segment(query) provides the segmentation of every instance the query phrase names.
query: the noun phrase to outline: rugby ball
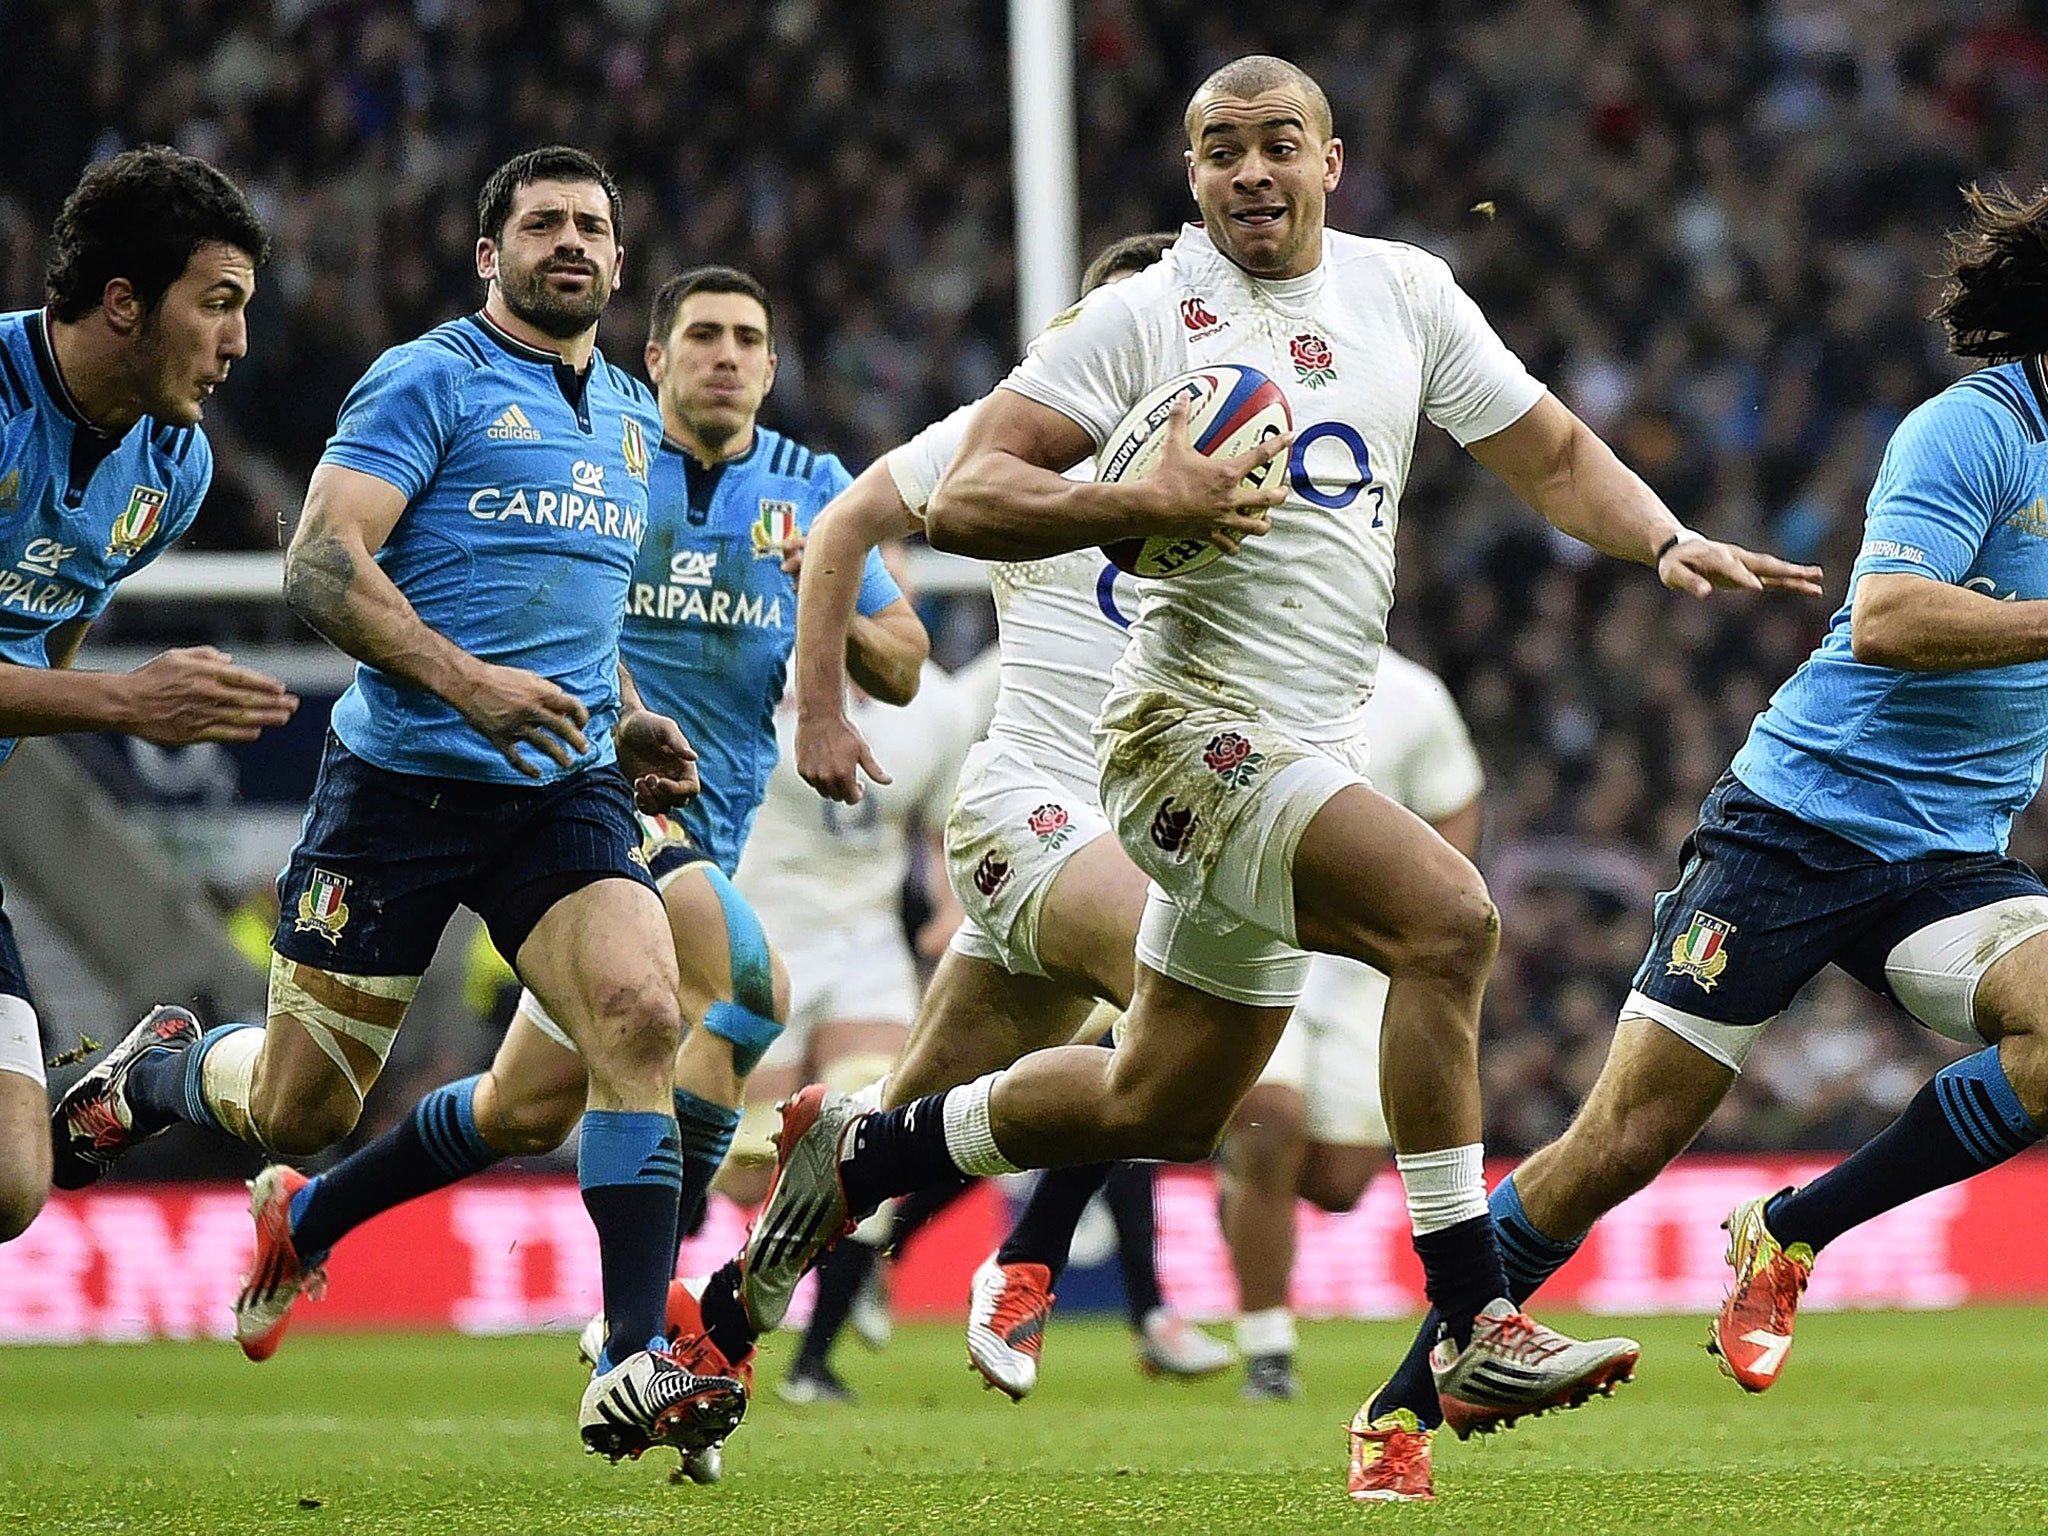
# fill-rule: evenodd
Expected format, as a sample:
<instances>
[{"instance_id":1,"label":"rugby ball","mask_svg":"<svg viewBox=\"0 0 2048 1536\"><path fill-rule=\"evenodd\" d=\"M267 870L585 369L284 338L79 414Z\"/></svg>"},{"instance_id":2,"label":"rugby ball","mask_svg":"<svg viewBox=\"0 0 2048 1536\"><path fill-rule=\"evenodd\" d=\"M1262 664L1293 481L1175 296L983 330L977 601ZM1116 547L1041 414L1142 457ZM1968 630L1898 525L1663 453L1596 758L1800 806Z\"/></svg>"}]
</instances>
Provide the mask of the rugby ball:
<instances>
[{"instance_id":1,"label":"rugby ball","mask_svg":"<svg viewBox=\"0 0 2048 1536\"><path fill-rule=\"evenodd\" d=\"M1221 364L1185 372L1151 390L1132 407L1108 438L1097 460L1097 480L1105 483L1141 479L1155 469L1165 449L1167 421L1176 402L1185 397L1190 405L1188 432L1193 449L1207 456L1234 457L1293 427L1286 396L1272 379L1255 369L1237 364ZM1183 575L1212 563L1224 553L1206 538L1154 536L1121 540L1101 547L1105 556L1120 569L1145 579ZM1265 489L1288 472L1284 455L1257 468L1244 483Z\"/></svg>"}]
</instances>

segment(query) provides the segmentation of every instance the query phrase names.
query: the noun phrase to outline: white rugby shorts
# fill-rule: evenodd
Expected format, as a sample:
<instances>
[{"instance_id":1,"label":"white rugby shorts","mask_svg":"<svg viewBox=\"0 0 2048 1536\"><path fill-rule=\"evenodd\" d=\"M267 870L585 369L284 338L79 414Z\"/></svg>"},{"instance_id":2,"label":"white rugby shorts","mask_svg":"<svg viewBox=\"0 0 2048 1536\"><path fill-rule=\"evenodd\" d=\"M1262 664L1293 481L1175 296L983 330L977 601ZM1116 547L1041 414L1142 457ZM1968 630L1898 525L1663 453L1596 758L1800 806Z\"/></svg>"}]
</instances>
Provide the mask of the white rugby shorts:
<instances>
[{"instance_id":1,"label":"white rugby shorts","mask_svg":"<svg viewBox=\"0 0 2048 1536\"><path fill-rule=\"evenodd\" d=\"M762 1057L761 1066L801 1066L809 1060L811 1032L821 1025L837 1022L876 1022L901 1024L907 1031L917 1012L919 991L915 962L896 913L875 913L851 927L824 929L778 946L791 982L790 1022Z\"/></svg>"},{"instance_id":2,"label":"white rugby shorts","mask_svg":"<svg viewBox=\"0 0 2048 1536\"><path fill-rule=\"evenodd\" d=\"M1044 902L1061 868L1076 851L1111 831L1092 786L1085 777L1063 776L1043 767L1021 746L990 737L975 745L964 761L944 835L947 875L966 915L950 946L968 957L993 963L1013 974L1046 975L1038 954L1038 930ZM1082 776L1093 771L1091 763L1077 765Z\"/></svg>"},{"instance_id":3,"label":"white rugby shorts","mask_svg":"<svg viewBox=\"0 0 2048 1536\"><path fill-rule=\"evenodd\" d=\"M1388 985L1383 973L1349 958L1318 954L1313 957L1306 986L1295 1011L1258 1082L1292 1088L1303 1096L1306 1133L1310 1141L1345 1146L1387 1147L1390 1143L1379 1092L1380 1033Z\"/></svg>"},{"instance_id":4,"label":"white rugby shorts","mask_svg":"<svg viewBox=\"0 0 2048 1536\"><path fill-rule=\"evenodd\" d=\"M1349 785L1370 785L1363 771L1366 744L1309 744L1244 713L1182 701L1149 689L1109 701L1095 731L1104 808L1126 851L1155 883L1139 930L1138 955L1144 963L1185 984L1254 1007L1290 1006L1301 996L1310 956L1298 947L1293 894L1293 862L1301 836L1320 808Z\"/></svg>"}]
</instances>

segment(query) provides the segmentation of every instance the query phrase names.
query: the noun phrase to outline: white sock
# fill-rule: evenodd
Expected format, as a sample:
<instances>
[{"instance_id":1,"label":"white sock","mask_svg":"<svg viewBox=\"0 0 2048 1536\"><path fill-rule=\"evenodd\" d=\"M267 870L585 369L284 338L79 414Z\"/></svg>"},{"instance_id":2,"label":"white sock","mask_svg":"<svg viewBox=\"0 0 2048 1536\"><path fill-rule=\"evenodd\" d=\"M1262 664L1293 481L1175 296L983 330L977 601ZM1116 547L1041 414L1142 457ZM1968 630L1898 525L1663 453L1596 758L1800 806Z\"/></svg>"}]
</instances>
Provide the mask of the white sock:
<instances>
[{"instance_id":1,"label":"white sock","mask_svg":"<svg viewBox=\"0 0 2048 1536\"><path fill-rule=\"evenodd\" d=\"M1415 1154L1398 1154L1395 1161L1403 1182L1414 1235L1427 1235L1487 1213L1488 1207L1483 1175L1483 1145L1475 1144Z\"/></svg>"},{"instance_id":2,"label":"white sock","mask_svg":"<svg viewBox=\"0 0 2048 1536\"><path fill-rule=\"evenodd\" d=\"M1239 1353L1248 1358L1273 1355L1292 1355L1297 1349L1298 1337L1293 1316L1288 1307L1279 1306L1240 1315L1234 1327Z\"/></svg>"},{"instance_id":3,"label":"white sock","mask_svg":"<svg viewBox=\"0 0 2048 1536\"><path fill-rule=\"evenodd\" d=\"M998 1149L991 1129L990 1100L994 1086L1003 1074L999 1070L949 1092L942 1102L944 1134L947 1152L960 1172L970 1175L996 1175L1022 1171Z\"/></svg>"}]
</instances>

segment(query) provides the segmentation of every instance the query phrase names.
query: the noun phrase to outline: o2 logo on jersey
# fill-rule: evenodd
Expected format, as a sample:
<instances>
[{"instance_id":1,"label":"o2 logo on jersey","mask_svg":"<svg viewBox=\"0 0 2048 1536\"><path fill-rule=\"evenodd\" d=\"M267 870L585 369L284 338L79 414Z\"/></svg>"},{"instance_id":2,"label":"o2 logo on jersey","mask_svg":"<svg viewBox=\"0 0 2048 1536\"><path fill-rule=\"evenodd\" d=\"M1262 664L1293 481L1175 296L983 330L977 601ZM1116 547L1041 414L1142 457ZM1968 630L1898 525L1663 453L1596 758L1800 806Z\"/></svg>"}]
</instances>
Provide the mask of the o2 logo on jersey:
<instances>
[{"instance_id":1,"label":"o2 logo on jersey","mask_svg":"<svg viewBox=\"0 0 2048 1536\"><path fill-rule=\"evenodd\" d=\"M1347 423L1325 421L1304 429L1296 439L1289 456L1288 471L1292 488L1304 501L1326 510L1339 511L1350 507L1362 493L1371 496L1374 508L1371 528L1383 528L1386 488L1374 480L1369 450L1361 435ZM1316 456L1327 465L1331 456L1340 452L1350 460L1335 476L1325 475L1321 478L1336 481L1337 489L1328 492L1321 488L1309 465L1310 452L1326 442L1330 445Z\"/></svg>"},{"instance_id":2,"label":"o2 logo on jersey","mask_svg":"<svg viewBox=\"0 0 2048 1536\"><path fill-rule=\"evenodd\" d=\"M1096 597L1099 610L1108 621L1121 629L1129 630L1133 619L1127 615L1124 604L1119 601L1120 578L1127 583L1134 580L1113 564L1105 562L1098 576L1096 584Z\"/></svg>"},{"instance_id":3,"label":"o2 logo on jersey","mask_svg":"<svg viewBox=\"0 0 2048 1536\"><path fill-rule=\"evenodd\" d=\"M572 482L577 490L586 494L600 496L604 494L604 484L605 466L590 461L578 460L571 465Z\"/></svg>"}]
</instances>

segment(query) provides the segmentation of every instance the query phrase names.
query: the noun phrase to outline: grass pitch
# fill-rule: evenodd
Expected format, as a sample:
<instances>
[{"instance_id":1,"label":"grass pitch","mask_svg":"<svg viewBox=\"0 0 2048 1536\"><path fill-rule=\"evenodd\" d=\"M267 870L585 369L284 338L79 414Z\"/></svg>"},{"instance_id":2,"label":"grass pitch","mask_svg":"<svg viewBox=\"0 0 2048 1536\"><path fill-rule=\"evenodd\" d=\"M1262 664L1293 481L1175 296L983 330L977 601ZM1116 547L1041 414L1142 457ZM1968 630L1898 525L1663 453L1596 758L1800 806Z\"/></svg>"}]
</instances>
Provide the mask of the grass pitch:
<instances>
[{"instance_id":1,"label":"grass pitch","mask_svg":"<svg viewBox=\"0 0 2048 1536\"><path fill-rule=\"evenodd\" d=\"M1436 1506L1354 1507L1343 1496L1344 1421L1406 1339L1395 1325L1324 1324L1304 1329L1302 1402L1240 1406L1234 1375L1198 1385L1148 1382L1133 1372L1127 1336L1114 1325L1062 1319L1048 1335L1045 1385L1020 1408L977 1388L955 1327L907 1327L879 1358L847 1345L842 1371L863 1395L857 1408L789 1409L771 1394L784 1356L771 1351L748 1422L728 1447L726 1481L709 1489L668 1484L669 1455L615 1468L579 1454L572 1426L580 1380L568 1338L295 1337L273 1363L251 1367L227 1344L0 1350L0 1532L332 1536L396 1533L603 1533L607 1536L1004 1533L1469 1532L1991 1533L2048 1531L2048 1334L2042 1312L1985 1310L1954 1314L1808 1316L1787 1379L1765 1399L1747 1399L1718 1375L1699 1347L1700 1320L1633 1320L1647 1351L1639 1381L1610 1401L1535 1422L1486 1444L1438 1440Z\"/></svg>"}]
</instances>

